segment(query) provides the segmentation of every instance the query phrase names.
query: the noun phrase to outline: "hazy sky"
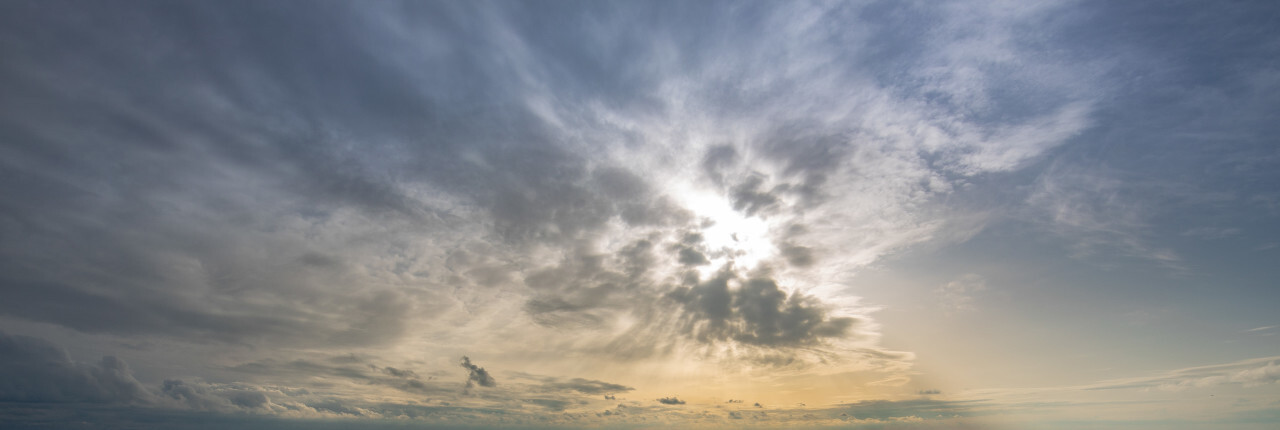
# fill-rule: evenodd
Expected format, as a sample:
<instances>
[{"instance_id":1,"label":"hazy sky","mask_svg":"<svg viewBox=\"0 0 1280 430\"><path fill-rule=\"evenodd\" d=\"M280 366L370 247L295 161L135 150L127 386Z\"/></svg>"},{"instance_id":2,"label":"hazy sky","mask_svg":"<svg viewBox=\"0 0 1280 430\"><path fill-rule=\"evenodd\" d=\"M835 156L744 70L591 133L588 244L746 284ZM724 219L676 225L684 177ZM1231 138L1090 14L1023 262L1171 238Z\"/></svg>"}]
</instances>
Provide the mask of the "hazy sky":
<instances>
[{"instance_id":1,"label":"hazy sky","mask_svg":"<svg viewBox=\"0 0 1280 430\"><path fill-rule=\"evenodd\" d=\"M0 1L0 427L104 428L839 427L949 429L1275 429L1280 420L1280 7L1274 1L627 2L27 1Z\"/></svg>"}]
</instances>

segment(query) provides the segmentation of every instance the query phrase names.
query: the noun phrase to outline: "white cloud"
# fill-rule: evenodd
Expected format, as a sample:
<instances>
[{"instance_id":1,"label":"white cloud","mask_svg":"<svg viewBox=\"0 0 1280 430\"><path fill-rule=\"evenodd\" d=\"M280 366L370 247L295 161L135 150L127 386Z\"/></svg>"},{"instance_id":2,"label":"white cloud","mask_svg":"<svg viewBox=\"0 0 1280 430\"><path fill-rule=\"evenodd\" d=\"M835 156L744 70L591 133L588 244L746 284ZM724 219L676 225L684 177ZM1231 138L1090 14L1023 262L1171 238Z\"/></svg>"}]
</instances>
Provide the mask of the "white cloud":
<instances>
[{"instance_id":1,"label":"white cloud","mask_svg":"<svg viewBox=\"0 0 1280 430\"><path fill-rule=\"evenodd\" d=\"M1177 391L1194 388L1202 388L1220 385L1239 385L1250 387L1280 382L1280 357L1264 357L1223 364L1179 369L1156 376L1105 381L1083 388L1091 390L1130 389L1152 389Z\"/></svg>"},{"instance_id":2,"label":"white cloud","mask_svg":"<svg viewBox=\"0 0 1280 430\"><path fill-rule=\"evenodd\" d=\"M1027 201L1030 212L1027 216L1040 221L1048 230L1056 233L1070 241L1075 257L1094 257L1099 254L1116 253L1128 257L1146 259L1178 272L1186 271L1181 257L1171 249L1153 243L1150 220L1159 202L1148 193L1142 193L1142 185L1124 181L1123 173L1100 168L1073 166L1062 163L1055 163L1039 177Z\"/></svg>"},{"instance_id":3,"label":"white cloud","mask_svg":"<svg viewBox=\"0 0 1280 430\"><path fill-rule=\"evenodd\" d=\"M934 294L945 309L949 312L973 311L977 309L973 302L976 294L983 292L987 289L987 282L982 276L974 274L967 274L945 284L934 290Z\"/></svg>"}]
</instances>

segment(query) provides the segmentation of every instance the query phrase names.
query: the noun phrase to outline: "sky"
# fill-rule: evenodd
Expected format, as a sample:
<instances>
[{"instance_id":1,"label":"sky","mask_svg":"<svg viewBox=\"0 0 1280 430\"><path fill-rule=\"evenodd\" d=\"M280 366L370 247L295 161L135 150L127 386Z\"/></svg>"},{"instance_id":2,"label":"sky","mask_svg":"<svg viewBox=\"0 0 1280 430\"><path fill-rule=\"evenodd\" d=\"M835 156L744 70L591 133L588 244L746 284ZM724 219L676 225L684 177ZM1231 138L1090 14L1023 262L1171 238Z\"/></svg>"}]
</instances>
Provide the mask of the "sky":
<instances>
[{"instance_id":1,"label":"sky","mask_svg":"<svg viewBox=\"0 0 1280 430\"><path fill-rule=\"evenodd\" d=\"M8 1L0 2L0 427L85 429L566 428L1169 429L1272 429L1280 425L1280 38L1280 4L1268 1L975 1L759 2L459 1Z\"/></svg>"}]
</instances>

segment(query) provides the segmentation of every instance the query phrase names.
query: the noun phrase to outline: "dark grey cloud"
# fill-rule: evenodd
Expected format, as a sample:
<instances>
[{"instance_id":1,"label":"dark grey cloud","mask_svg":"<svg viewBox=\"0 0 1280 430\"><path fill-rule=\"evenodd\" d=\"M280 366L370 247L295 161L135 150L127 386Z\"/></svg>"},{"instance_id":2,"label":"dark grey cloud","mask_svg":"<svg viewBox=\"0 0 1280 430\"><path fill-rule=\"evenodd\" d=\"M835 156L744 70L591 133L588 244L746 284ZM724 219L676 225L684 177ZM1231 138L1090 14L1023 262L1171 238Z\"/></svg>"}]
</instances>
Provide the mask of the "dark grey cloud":
<instances>
[{"instance_id":1,"label":"dark grey cloud","mask_svg":"<svg viewBox=\"0 0 1280 430\"><path fill-rule=\"evenodd\" d=\"M813 248L809 247L790 244L784 244L779 250L788 263L798 267L808 267L813 265L816 261Z\"/></svg>"},{"instance_id":2,"label":"dark grey cloud","mask_svg":"<svg viewBox=\"0 0 1280 430\"><path fill-rule=\"evenodd\" d=\"M571 421L549 419L542 415L547 409L539 407L524 411L508 411L489 408L470 408L457 406L392 404L362 404L366 409L338 402L316 402L314 409L326 415L287 418L251 413L228 413L148 408L123 409L87 404L74 409L45 404L0 404L0 423L5 429L30 430L51 428L85 430L108 428L143 429L154 428L188 430L216 428L230 428L252 430L283 430L404 429L510 428L543 428L551 426L560 427L571 425ZM404 417L400 419L379 419L378 417Z\"/></svg>"},{"instance_id":3,"label":"dark grey cloud","mask_svg":"<svg viewBox=\"0 0 1280 430\"><path fill-rule=\"evenodd\" d=\"M780 200L776 194L785 189L778 187L768 190L761 189L765 179L761 174L752 174L741 182L733 186L730 191L731 203L734 209L749 215L766 215L777 208Z\"/></svg>"},{"instance_id":4,"label":"dark grey cloud","mask_svg":"<svg viewBox=\"0 0 1280 430\"><path fill-rule=\"evenodd\" d=\"M558 399L548 399L535 398L531 399L525 399L524 401L547 409L553 411L562 411L574 403L569 401Z\"/></svg>"},{"instance_id":5,"label":"dark grey cloud","mask_svg":"<svg viewBox=\"0 0 1280 430\"><path fill-rule=\"evenodd\" d=\"M404 378L415 378L417 377L416 373L410 370L403 370L388 366L382 369L383 372L389 375Z\"/></svg>"},{"instance_id":6,"label":"dark grey cloud","mask_svg":"<svg viewBox=\"0 0 1280 430\"><path fill-rule=\"evenodd\" d=\"M763 147L773 157L782 160L784 168L783 172L794 185L788 187L785 191L797 194L801 199L800 208L813 207L825 202L825 184L829 175L836 173L856 145L857 139L848 132L815 135L812 130L828 130L811 124L793 124L780 127L770 133L770 137L763 142Z\"/></svg>"},{"instance_id":7,"label":"dark grey cloud","mask_svg":"<svg viewBox=\"0 0 1280 430\"><path fill-rule=\"evenodd\" d=\"M72 361L65 350L43 339L0 332L0 393L0 401L17 402L79 402L133 404L144 404L152 402L152 395L134 377L128 366L121 360L113 356L105 356L97 363L80 363Z\"/></svg>"},{"instance_id":8,"label":"dark grey cloud","mask_svg":"<svg viewBox=\"0 0 1280 430\"><path fill-rule=\"evenodd\" d=\"M674 396L669 397L664 397L655 400L660 403L670 405L682 405L686 403L685 401L681 400Z\"/></svg>"},{"instance_id":9,"label":"dark grey cloud","mask_svg":"<svg viewBox=\"0 0 1280 430\"><path fill-rule=\"evenodd\" d=\"M698 266L710 263L706 256L697 250L687 247L678 247L678 260L680 264L688 266Z\"/></svg>"},{"instance_id":10,"label":"dark grey cloud","mask_svg":"<svg viewBox=\"0 0 1280 430\"><path fill-rule=\"evenodd\" d=\"M161 386L161 393L170 398L181 402L187 407L194 410L200 410L215 411L224 409L229 402L222 398L215 396L207 390L203 384L190 384L178 379L165 379Z\"/></svg>"},{"instance_id":11,"label":"dark grey cloud","mask_svg":"<svg viewBox=\"0 0 1280 430\"><path fill-rule=\"evenodd\" d=\"M820 302L797 292L789 294L779 288L776 282L767 278L741 278L733 271L723 270L711 279L689 286L678 287L670 292L667 297L683 305L688 314L683 320L684 331L695 338L707 342L731 340L756 345L782 347L818 344L825 339L843 337L850 334L858 321L853 317L831 317Z\"/></svg>"},{"instance_id":12,"label":"dark grey cloud","mask_svg":"<svg viewBox=\"0 0 1280 430\"><path fill-rule=\"evenodd\" d=\"M496 386L496 380L483 368L471 363L470 358L465 356L461 358L460 366L468 370L468 376L466 384L466 388L471 388L477 384L483 387L492 387Z\"/></svg>"},{"instance_id":13,"label":"dark grey cloud","mask_svg":"<svg viewBox=\"0 0 1280 430\"><path fill-rule=\"evenodd\" d=\"M139 382L124 361L112 356L105 356L97 363L81 363L71 360L63 349L44 339L0 333L0 366L5 372L0 381L0 401L33 404L70 404L66 408L78 410L92 404L126 406L125 410L137 411L136 405L146 408L220 412L255 410L262 412L303 411L294 396L307 394L307 390L274 388L268 389L250 384L212 384L201 381L186 381L168 378L156 386L148 386ZM278 402L272 402L271 395L277 397ZM55 411L65 407L53 406ZM13 417L5 415L0 421Z\"/></svg>"},{"instance_id":14,"label":"dark grey cloud","mask_svg":"<svg viewBox=\"0 0 1280 430\"><path fill-rule=\"evenodd\" d=\"M702 234L697 232L687 232L680 238L679 242L670 246L671 250L675 251L676 260L680 265L687 266L701 266L711 263L706 254L708 251L704 244L704 238Z\"/></svg>"},{"instance_id":15,"label":"dark grey cloud","mask_svg":"<svg viewBox=\"0 0 1280 430\"><path fill-rule=\"evenodd\" d=\"M303 389L282 389L277 386L267 388L250 384L235 383L231 384L214 384L202 381L186 381L178 379L165 379L160 386L158 395L170 401L159 406L195 411L203 411L223 413L239 413L243 412L266 413L292 412L297 413L314 413L314 408L305 405L306 399L310 392Z\"/></svg>"},{"instance_id":16,"label":"dark grey cloud","mask_svg":"<svg viewBox=\"0 0 1280 430\"><path fill-rule=\"evenodd\" d=\"M652 242L648 240L641 239L636 241L621 248L616 255L619 261L622 272L631 278L637 278L647 273L656 263L655 258L652 252L654 246Z\"/></svg>"},{"instance_id":17,"label":"dark grey cloud","mask_svg":"<svg viewBox=\"0 0 1280 430\"><path fill-rule=\"evenodd\" d=\"M584 394L605 394L607 399L611 400L612 394L634 390L634 388L623 385L601 381L581 378L573 378L565 381L557 380L550 380L541 384L540 389L552 391L575 391Z\"/></svg>"},{"instance_id":18,"label":"dark grey cloud","mask_svg":"<svg viewBox=\"0 0 1280 430\"><path fill-rule=\"evenodd\" d=\"M523 283L535 293L524 307L537 323L550 326L589 328L597 327L618 312L625 311L636 304L635 295L641 293L638 288L645 280L645 275L654 261L650 253L651 243L642 240L626 247L614 258L597 251L592 247L578 247L571 249L559 265L528 271Z\"/></svg>"}]
</instances>

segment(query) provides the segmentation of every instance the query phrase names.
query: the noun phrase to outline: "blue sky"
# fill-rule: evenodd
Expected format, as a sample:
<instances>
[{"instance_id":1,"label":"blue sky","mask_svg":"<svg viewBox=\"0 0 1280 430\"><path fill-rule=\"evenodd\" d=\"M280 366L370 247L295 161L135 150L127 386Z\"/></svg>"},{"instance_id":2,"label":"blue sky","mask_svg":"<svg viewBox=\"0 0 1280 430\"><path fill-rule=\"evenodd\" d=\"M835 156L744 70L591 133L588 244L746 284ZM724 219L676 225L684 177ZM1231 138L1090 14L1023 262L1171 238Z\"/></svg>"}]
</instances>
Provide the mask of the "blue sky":
<instances>
[{"instance_id":1,"label":"blue sky","mask_svg":"<svg viewBox=\"0 0 1280 430\"><path fill-rule=\"evenodd\" d=\"M10 1L0 10L0 287L0 423L14 428L411 427L437 428L620 427L1112 428L1263 429L1280 422L1280 275L1280 147L1275 144L1280 97L1280 9L1267 2L364 2Z\"/></svg>"}]
</instances>

